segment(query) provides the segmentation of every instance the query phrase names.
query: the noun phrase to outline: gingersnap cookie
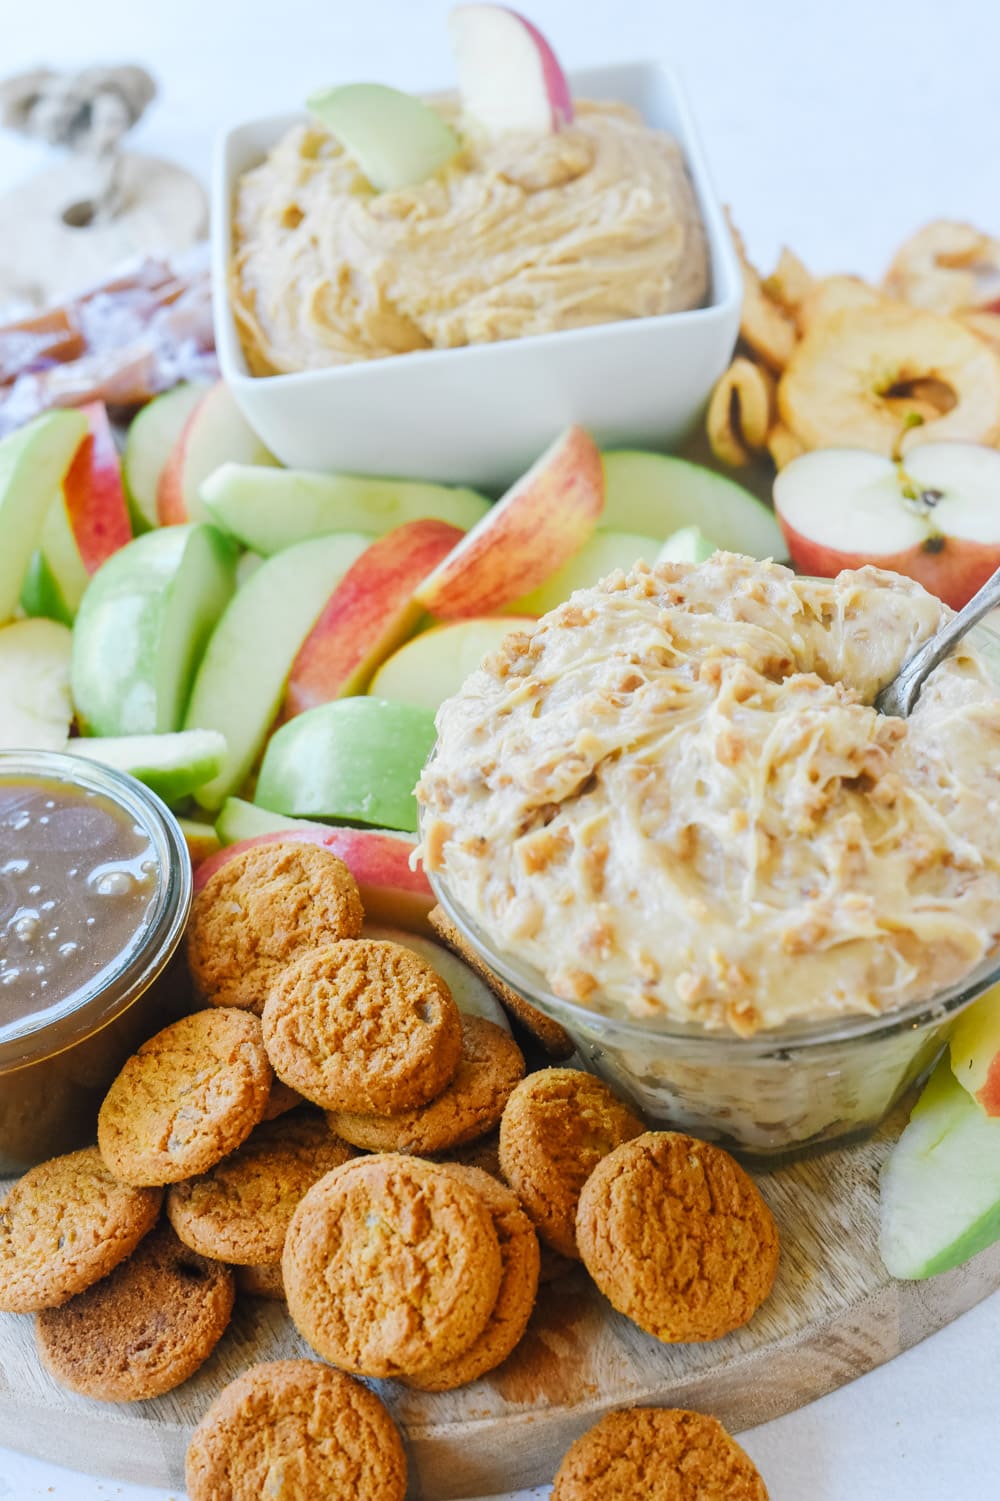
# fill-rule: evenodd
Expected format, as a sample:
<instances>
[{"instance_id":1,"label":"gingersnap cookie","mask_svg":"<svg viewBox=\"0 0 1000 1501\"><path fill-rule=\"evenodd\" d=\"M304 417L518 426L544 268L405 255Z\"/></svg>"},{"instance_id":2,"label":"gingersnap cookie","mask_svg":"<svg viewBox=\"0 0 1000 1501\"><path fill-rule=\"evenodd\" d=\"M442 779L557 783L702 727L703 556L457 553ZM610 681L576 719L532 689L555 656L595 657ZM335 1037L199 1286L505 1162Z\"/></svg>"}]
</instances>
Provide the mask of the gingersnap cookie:
<instances>
[{"instance_id":1,"label":"gingersnap cookie","mask_svg":"<svg viewBox=\"0 0 1000 1501\"><path fill-rule=\"evenodd\" d=\"M617 1146L645 1132L645 1125L601 1080L587 1073L563 1068L549 1068L530 1075L517 1085L506 1105L500 1127L500 1159L503 1175L514 1189L542 1239L563 1257L578 1258L575 1223L580 1191L599 1161Z\"/></svg>"},{"instance_id":2,"label":"gingersnap cookie","mask_svg":"<svg viewBox=\"0 0 1000 1501\"><path fill-rule=\"evenodd\" d=\"M199 1011L172 1024L147 1041L126 1063L111 1086L98 1114L98 1143L104 1163L116 1178L135 1185L165 1185L206 1171L239 1146L263 1117L273 1077L258 1018L244 1011L223 1008Z\"/></svg>"},{"instance_id":3,"label":"gingersnap cookie","mask_svg":"<svg viewBox=\"0 0 1000 1501\"><path fill-rule=\"evenodd\" d=\"M498 1296L484 1329L465 1352L449 1362L434 1366L431 1370L402 1378L403 1384L422 1391L437 1392L453 1389L473 1381L500 1365L520 1342L534 1307L538 1287L540 1259L537 1234L513 1192L489 1174L477 1168L448 1165L447 1170L478 1194L490 1212L500 1247L502 1275Z\"/></svg>"},{"instance_id":4,"label":"gingersnap cookie","mask_svg":"<svg viewBox=\"0 0 1000 1501\"><path fill-rule=\"evenodd\" d=\"M280 1262L260 1266L234 1265L233 1270L237 1294L241 1296L257 1297L271 1301L286 1302L286 1297Z\"/></svg>"},{"instance_id":5,"label":"gingersnap cookie","mask_svg":"<svg viewBox=\"0 0 1000 1501\"><path fill-rule=\"evenodd\" d=\"M460 1015L448 987L425 960L409 948L387 941L360 939L329 944L299 958L275 983L262 1015L265 1044L277 1075L308 1098L326 1108L388 1113L422 1106L439 1094L457 1071L462 1045Z\"/></svg>"},{"instance_id":6,"label":"gingersnap cookie","mask_svg":"<svg viewBox=\"0 0 1000 1501\"><path fill-rule=\"evenodd\" d=\"M198 990L211 1004L243 1008L260 1013L275 980L292 960L316 947L361 934L363 911L357 884L345 863L322 846L290 841L251 846L222 865L194 897L186 935L186 950L191 973Z\"/></svg>"},{"instance_id":7,"label":"gingersnap cookie","mask_svg":"<svg viewBox=\"0 0 1000 1501\"><path fill-rule=\"evenodd\" d=\"M161 1395L187 1380L208 1358L228 1325L234 1301L234 1283L231 1269L194 1253L180 1243L165 1223L148 1235L131 1256L104 1279L59 1308L38 1313L35 1323L36 1343L41 1362L58 1383L82 1395L107 1402L131 1402Z\"/></svg>"},{"instance_id":8,"label":"gingersnap cookie","mask_svg":"<svg viewBox=\"0 0 1000 1501\"><path fill-rule=\"evenodd\" d=\"M480 1017L462 1016L462 1056L453 1080L438 1097L422 1108L393 1115L372 1115L351 1111L330 1111L327 1118L333 1131L355 1145L372 1151L390 1151L424 1155L445 1151L471 1141L491 1131L497 1125L512 1090L525 1073L525 1061L517 1045L504 1029Z\"/></svg>"},{"instance_id":9,"label":"gingersnap cookie","mask_svg":"<svg viewBox=\"0 0 1000 1501\"><path fill-rule=\"evenodd\" d=\"M638 1408L610 1413L574 1443L564 1457L555 1478L551 1501L590 1501L598 1495L608 1501L768 1501L767 1488L751 1460L714 1417L683 1410Z\"/></svg>"},{"instance_id":10,"label":"gingersnap cookie","mask_svg":"<svg viewBox=\"0 0 1000 1501\"><path fill-rule=\"evenodd\" d=\"M188 1501L321 1501L321 1497L346 1501L404 1501L408 1468L399 1432L381 1401L369 1388L347 1376L311 1360L286 1360L256 1365L227 1386L205 1414L194 1433L187 1454L185 1472Z\"/></svg>"},{"instance_id":11,"label":"gingersnap cookie","mask_svg":"<svg viewBox=\"0 0 1000 1501\"><path fill-rule=\"evenodd\" d=\"M493 971L482 957L468 942L440 905L436 905L428 915L429 923L444 944L467 963L492 990L508 1014L535 1038L549 1056L557 1060L569 1059L576 1050L573 1040L562 1026L530 1003Z\"/></svg>"},{"instance_id":12,"label":"gingersnap cookie","mask_svg":"<svg viewBox=\"0 0 1000 1501\"><path fill-rule=\"evenodd\" d=\"M498 1298L502 1274L501 1252L492 1216L483 1198L448 1169L415 1158L387 1154L348 1162L315 1184L300 1202L289 1228L281 1263L289 1309L297 1329L326 1360L357 1374L378 1377L411 1375L447 1364L465 1352L482 1332Z\"/></svg>"},{"instance_id":13,"label":"gingersnap cookie","mask_svg":"<svg viewBox=\"0 0 1000 1501\"><path fill-rule=\"evenodd\" d=\"M499 1133L494 1130L488 1135L455 1147L437 1156L435 1160L444 1163L478 1168L503 1182L499 1156Z\"/></svg>"},{"instance_id":14,"label":"gingersnap cookie","mask_svg":"<svg viewBox=\"0 0 1000 1501\"><path fill-rule=\"evenodd\" d=\"M260 1265L279 1262L289 1222L299 1201L318 1179L355 1156L355 1151L331 1132L322 1114L302 1112L257 1126L242 1146L205 1174L171 1186L167 1196L167 1215L180 1240L196 1252L231 1264Z\"/></svg>"},{"instance_id":15,"label":"gingersnap cookie","mask_svg":"<svg viewBox=\"0 0 1000 1501\"><path fill-rule=\"evenodd\" d=\"M601 1160L581 1192L576 1225L579 1250L590 1276L616 1309L665 1343L715 1340L748 1322L771 1290L778 1264L779 1242L775 1221L752 1180L728 1153L711 1144L674 1132L650 1132L623 1144Z\"/></svg>"},{"instance_id":16,"label":"gingersnap cookie","mask_svg":"<svg viewBox=\"0 0 1000 1501\"><path fill-rule=\"evenodd\" d=\"M134 1188L117 1181L107 1170L96 1148L91 1147L44 1162L24 1175L0 1203L0 1312L26 1313L59 1306L105 1276L132 1253L159 1218L163 1192L157 1188Z\"/></svg>"}]
</instances>

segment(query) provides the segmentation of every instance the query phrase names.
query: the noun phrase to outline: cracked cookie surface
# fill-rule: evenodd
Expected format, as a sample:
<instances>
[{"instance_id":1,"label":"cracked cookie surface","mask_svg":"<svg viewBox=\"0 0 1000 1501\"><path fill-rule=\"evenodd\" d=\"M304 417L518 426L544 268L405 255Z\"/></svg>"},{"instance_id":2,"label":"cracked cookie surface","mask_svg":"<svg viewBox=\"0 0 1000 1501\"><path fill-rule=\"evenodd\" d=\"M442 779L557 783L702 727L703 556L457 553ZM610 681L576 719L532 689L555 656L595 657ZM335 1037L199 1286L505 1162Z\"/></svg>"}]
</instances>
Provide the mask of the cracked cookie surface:
<instances>
[{"instance_id":1,"label":"cracked cookie surface","mask_svg":"<svg viewBox=\"0 0 1000 1501\"><path fill-rule=\"evenodd\" d=\"M599 1495L603 1501L768 1501L768 1490L752 1462L716 1419L699 1413L673 1409L640 1408L610 1413L574 1443L563 1459L555 1479L551 1501L589 1501Z\"/></svg>"}]
</instances>

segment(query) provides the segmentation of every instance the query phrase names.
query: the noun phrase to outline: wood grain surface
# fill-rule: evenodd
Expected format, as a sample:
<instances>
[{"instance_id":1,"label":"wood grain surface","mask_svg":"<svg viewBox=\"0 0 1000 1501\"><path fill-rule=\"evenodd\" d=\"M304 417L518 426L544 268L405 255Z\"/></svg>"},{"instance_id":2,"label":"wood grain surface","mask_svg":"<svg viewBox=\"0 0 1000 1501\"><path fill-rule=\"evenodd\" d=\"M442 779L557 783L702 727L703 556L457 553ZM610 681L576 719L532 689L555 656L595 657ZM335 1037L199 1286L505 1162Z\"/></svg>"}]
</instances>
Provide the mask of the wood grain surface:
<instances>
[{"instance_id":1,"label":"wood grain surface","mask_svg":"<svg viewBox=\"0 0 1000 1501\"><path fill-rule=\"evenodd\" d=\"M571 1441L610 1407L639 1402L710 1410L735 1432L783 1414L849 1381L923 1339L1000 1287L1000 1245L963 1268L924 1283L894 1283L881 1268L876 1248L878 1169L902 1122L900 1117L871 1141L759 1176L758 1181L780 1224L784 1252L774 1294L749 1326L711 1345L665 1346L611 1311L581 1271L543 1289L529 1331L516 1353L494 1374L457 1392L435 1395L412 1393L390 1382L376 1383L405 1432L411 1464L413 1501L444 1501L547 1482ZM227 1335L200 1374L169 1396L131 1406L98 1404L63 1391L43 1372L35 1356L31 1318L0 1315L0 1444L93 1474L183 1489L183 1457L191 1429L220 1388L254 1361L309 1353L280 1306L248 1298L239 1306Z\"/></svg>"}]
</instances>

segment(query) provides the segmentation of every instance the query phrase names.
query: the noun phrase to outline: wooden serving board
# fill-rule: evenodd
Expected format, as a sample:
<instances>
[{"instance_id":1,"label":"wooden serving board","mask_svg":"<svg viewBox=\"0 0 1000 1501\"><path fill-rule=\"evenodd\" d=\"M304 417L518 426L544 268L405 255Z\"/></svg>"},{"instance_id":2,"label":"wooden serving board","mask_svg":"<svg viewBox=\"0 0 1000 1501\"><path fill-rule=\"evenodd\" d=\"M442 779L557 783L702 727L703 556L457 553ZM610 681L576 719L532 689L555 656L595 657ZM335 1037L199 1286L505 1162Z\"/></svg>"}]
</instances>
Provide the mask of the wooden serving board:
<instances>
[{"instance_id":1,"label":"wooden serving board","mask_svg":"<svg viewBox=\"0 0 1000 1501\"><path fill-rule=\"evenodd\" d=\"M544 1288L526 1338L503 1368L460 1391L434 1396L409 1392L393 1383L376 1383L404 1430L411 1464L413 1501L449 1501L548 1482L570 1442L609 1408L632 1403L687 1406L713 1412L734 1432L786 1413L854 1379L923 1339L1000 1287L1000 1244L962 1268L923 1283L896 1283L886 1276L877 1255L878 1171L905 1113L872 1141L806 1161L757 1179L781 1226L783 1253L775 1291L750 1326L708 1346L665 1346L644 1334L610 1309L581 1271ZM0 1444L84 1471L134 1482L183 1488L183 1460L190 1431L221 1388L254 1361L311 1354L278 1304L248 1299L239 1306L230 1329L208 1364L192 1381L166 1397L133 1406L98 1404L64 1392L43 1372L34 1354L31 1318L0 1315Z\"/></svg>"}]
</instances>

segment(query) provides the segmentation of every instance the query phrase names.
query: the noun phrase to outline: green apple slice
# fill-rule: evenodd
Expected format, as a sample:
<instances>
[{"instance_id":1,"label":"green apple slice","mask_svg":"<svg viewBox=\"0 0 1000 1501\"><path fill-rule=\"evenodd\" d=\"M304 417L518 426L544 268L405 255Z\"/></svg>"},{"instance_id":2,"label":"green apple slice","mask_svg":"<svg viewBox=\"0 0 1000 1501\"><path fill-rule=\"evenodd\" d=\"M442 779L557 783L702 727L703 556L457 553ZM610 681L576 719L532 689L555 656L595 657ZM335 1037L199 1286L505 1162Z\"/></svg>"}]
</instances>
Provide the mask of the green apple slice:
<instances>
[{"instance_id":1,"label":"green apple slice","mask_svg":"<svg viewBox=\"0 0 1000 1501\"><path fill-rule=\"evenodd\" d=\"M129 427L124 454L123 471L130 512L137 532L157 528L157 490L160 477L188 419L209 387L208 383L183 383L157 397L139 412Z\"/></svg>"},{"instance_id":2,"label":"green apple slice","mask_svg":"<svg viewBox=\"0 0 1000 1501\"><path fill-rule=\"evenodd\" d=\"M697 526L691 525L682 528L671 534L663 544L656 556L655 562L682 562L698 564L708 560L718 549L714 543L707 538Z\"/></svg>"},{"instance_id":3,"label":"green apple slice","mask_svg":"<svg viewBox=\"0 0 1000 1501\"><path fill-rule=\"evenodd\" d=\"M86 416L80 411L65 410L46 413L0 440L0 624L14 615L33 552L38 545L48 510L88 429Z\"/></svg>"},{"instance_id":4,"label":"green apple slice","mask_svg":"<svg viewBox=\"0 0 1000 1501\"><path fill-rule=\"evenodd\" d=\"M160 734L180 729L194 674L206 644L235 587L235 548L216 528L204 523L194 523L147 533L113 554L91 579L77 615L73 635L72 687L77 712L88 734L107 736Z\"/></svg>"},{"instance_id":5,"label":"green apple slice","mask_svg":"<svg viewBox=\"0 0 1000 1501\"><path fill-rule=\"evenodd\" d=\"M221 844L213 824L180 816L177 821L185 840L192 865L197 866L218 852Z\"/></svg>"},{"instance_id":6,"label":"green apple slice","mask_svg":"<svg viewBox=\"0 0 1000 1501\"><path fill-rule=\"evenodd\" d=\"M341 86L319 91L306 100L308 109L339 141L377 191L393 191L429 179L459 152L462 146L458 136L434 110L413 95L379 84L366 83Z\"/></svg>"},{"instance_id":7,"label":"green apple slice","mask_svg":"<svg viewBox=\"0 0 1000 1501\"><path fill-rule=\"evenodd\" d=\"M82 737L72 742L68 748L74 753L134 776L167 802L173 802L189 796L221 770L226 755L226 741L219 732L204 730L188 730L159 735L144 735L113 737Z\"/></svg>"},{"instance_id":8,"label":"green apple slice","mask_svg":"<svg viewBox=\"0 0 1000 1501\"><path fill-rule=\"evenodd\" d=\"M642 451L621 450L604 453L605 505L602 527L638 531L662 540L686 526L697 526L721 548L760 558L787 558L788 548L773 512L745 488L707 468L676 457Z\"/></svg>"},{"instance_id":9,"label":"green apple slice","mask_svg":"<svg viewBox=\"0 0 1000 1501\"><path fill-rule=\"evenodd\" d=\"M185 721L185 728L214 729L226 737L228 750L221 772L198 790L197 799L205 809L217 810L230 794L238 790L250 772L279 709L293 660L339 579L372 542L370 534L342 533L301 543L267 559L239 588L212 634L196 677Z\"/></svg>"},{"instance_id":10,"label":"green apple slice","mask_svg":"<svg viewBox=\"0 0 1000 1501\"><path fill-rule=\"evenodd\" d=\"M654 535L611 529L603 529L594 533L575 555L540 586L508 607L508 614L541 616L567 600L575 590L592 587L609 574L619 569L627 571L638 561L653 562L661 544Z\"/></svg>"},{"instance_id":11,"label":"green apple slice","mask_svg":"<svg viewBox=\"0 0 1000 1501\"><path fill-rule=\"evenodd\" d=\"M222 845L229 845L290 829L301 828L307 821L277 814L238 797L228 797L223 804L215 823L215 829Z\"/></svg>"},{"instance_id":12,"label":"green apple slice","mask_svg":"<svg viewBox=\"0 0 1000 1501\"><path fill-rule=\"evenodd\" d=\"M417 829L417 808L414 789L435 740L434 716L429 710L370 697L341 699L304 712L280 728L270 739L260 770L255 797L257 804L274 812L310 819L329 819L413 832Z\"/></svg>"},{"instance_id":13,"label":"green apple slice","mask_svg":"<svg viewBox=\"0 0 1000 1501\"><path fill-rule=\"evenodd\" d=\"M76 607L71 608L41 547L32 554L21 591L20 604L25 614L32 617L45 617L71 627L75 616Z\"/></svg>"},{"instance_id":14,"label":"green apple slice","mask_svg":"<svg viewBox=\"0 0 1000 1501\"><path fill-rule=\"evenodd\" d=\"M903 1279L923 1279L958 1266L1000 1238L1000 1119L988 1117L958 1082L945 1055L936 1068L915 1107L910 1120L882 1171L880 1249L884 1264L891 1275Z\"/></svg>"},{"instance_id":15,"label":"green apple slice","mask_svg":"<svg viewBox=\"0 0 1000 1501\"><path fill-rule=\"evenodd\" d=\"M465 681L480 665L484 657L498 649L508 634L531 629L536 624L534 618L503 615L479 617L436 626L422 632L401 647L382 664L369 685L368 694L379 698L416 705L435 712L445 700L459 691Z\"/></svg>"},{"instance_id":16,"label":"green apple slice","mask_svg":"<svg viewBox=\"0 0 1000 1501\"><path fill-rule=\"evenodd\" d=\"M298 542L339 531L364 531L380 536L408 522L430 517L469 530L488 512L491 502L474 490L420 482L226 463L219 466L201 486L201 497L213 521L257 554L270 555Z\"/></svg>"},{"instance_id":17,"label":"green apple slice","mask_svg":"<svg viewBox=\"0 0 1000 1501\"><path fill-rule=\"evenodd\" d=\"M0 628L0 749L31 749L60 750L65 747L73 715L70 687L71 634L67 627L50 619L33 619L14 622Z\"/></svg>"}]
</instances>

